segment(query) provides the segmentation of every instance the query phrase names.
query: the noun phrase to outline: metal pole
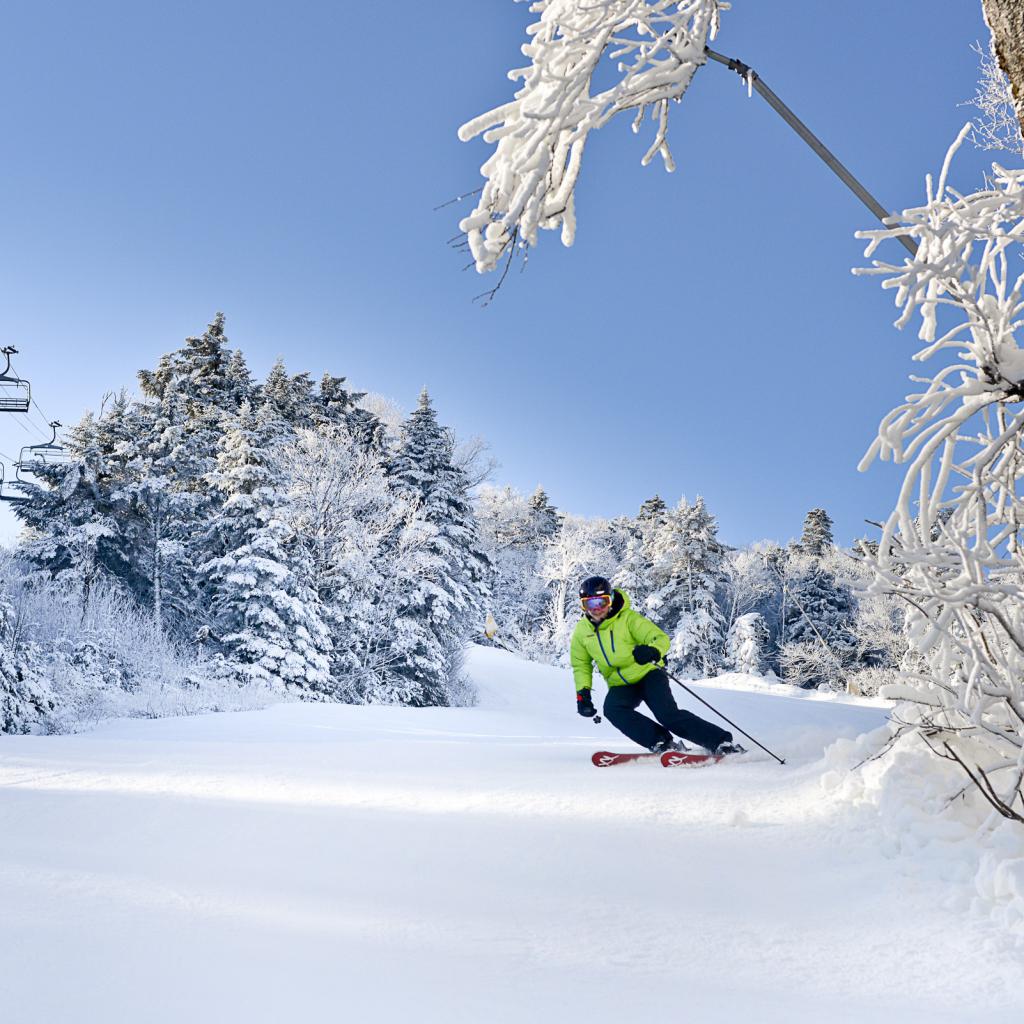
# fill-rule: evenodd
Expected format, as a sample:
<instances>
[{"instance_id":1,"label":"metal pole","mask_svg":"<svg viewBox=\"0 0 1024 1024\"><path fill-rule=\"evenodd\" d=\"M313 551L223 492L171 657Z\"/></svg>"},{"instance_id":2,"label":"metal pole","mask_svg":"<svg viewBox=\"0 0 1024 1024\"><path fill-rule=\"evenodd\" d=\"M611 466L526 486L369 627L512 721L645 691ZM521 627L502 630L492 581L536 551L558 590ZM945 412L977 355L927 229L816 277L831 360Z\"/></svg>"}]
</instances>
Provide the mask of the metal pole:
<instances>
[{"instance_id":1,"label":"metal pole","mask_svg":"<svg viewBox=\"0 0 1024 1024\"><path fill-rule=\"evenodd\" d=\"M884 224L891 215L825 145L763 81L755 70L736 58L730 58L706 48L707 57L728 67L750 84L876 217ZM912 255L917 256L917 247L910 237L902 235L896 238Z\"/></svg>"},{"instance_id":2,"label":"metal pole","mask_svg":"<svg viewBox=\"0 0 1024 1024\"><path fill-rule=\"evenodd\" d=\"M786 764L785 760L779 757L744 730L734 723L691 689L683 683L665 668L662 669L668 677L693 697L707 707L719 717L771 756L781 764Z\"/></svg>"}]
</instances>

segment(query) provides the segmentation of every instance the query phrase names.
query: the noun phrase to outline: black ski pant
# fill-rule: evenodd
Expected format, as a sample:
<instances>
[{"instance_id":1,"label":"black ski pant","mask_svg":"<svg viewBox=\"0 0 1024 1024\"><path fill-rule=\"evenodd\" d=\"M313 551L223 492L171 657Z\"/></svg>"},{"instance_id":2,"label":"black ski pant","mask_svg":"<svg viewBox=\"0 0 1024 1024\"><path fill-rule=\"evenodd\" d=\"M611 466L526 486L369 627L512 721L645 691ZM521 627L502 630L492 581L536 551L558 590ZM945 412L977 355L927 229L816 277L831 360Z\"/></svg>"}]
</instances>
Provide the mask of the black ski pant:
<instances>
[{"instance_id":1,"label":"black ski pant","mask_svg":"<svg viewBox=\"0 0 1024 1024\"><path fill-rule=\"evenodd\" d=\"M653 669L640 682L609 687L603 709L605 718L629 738L641 746L650 749L661 743L672 741L673 735L713 751L720 743L732 740L732 734L689 712L678 708L671 692L668 677L662 669ZM658 721L653 721L635 709L644 702Z\"/></svg>"}]
</instances>

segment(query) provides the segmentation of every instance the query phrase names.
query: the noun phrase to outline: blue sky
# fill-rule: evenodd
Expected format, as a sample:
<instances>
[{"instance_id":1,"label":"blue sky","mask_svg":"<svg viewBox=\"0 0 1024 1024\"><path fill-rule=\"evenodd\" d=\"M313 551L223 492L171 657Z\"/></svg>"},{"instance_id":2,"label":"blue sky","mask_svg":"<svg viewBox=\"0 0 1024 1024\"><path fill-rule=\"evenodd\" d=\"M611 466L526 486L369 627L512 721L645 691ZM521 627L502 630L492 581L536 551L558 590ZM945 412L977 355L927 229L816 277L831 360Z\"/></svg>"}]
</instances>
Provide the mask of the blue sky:
<instances>
[{"instance_id":1,"label":"blue sky","mask_svg":"<svg viewBox=\"0 0 1024 1024\"><path fill-rule=\"evenodd\" d=\"M0 339L22 350L17 362L46 416L72 422L208 322L217 309L226 312L229 337L260 375L281 355L291 370L332 371L411 408L426 383L444 420L462 434L486 436L501 464L497 479L528 491L541 482L559 507L587 515L631 514L647 496L704 495L729 543L795 536L809 507L828 508L845 543L889 511L897 479L890 466L855 472L880 418L904 393L915 339L894 330L891 294L849 273L864 249L852 236L872 219L764 103L723 67L706 66L671 117L676 174L638 164L648 142L615 123L593 136L578 193L579 234L572 250L545 234L523 274L512 275L494 304L482 310L470 300L489 284L446 247L461 212L434 206L477 185L487 146L457 142L458 124L511 96L505 70L518 64L529 10L508 0L399 1L390 5L209 0L163 5L97 0L89 4L24 0L5 4L0 17L3 158L0 162ZM978 0L863 0L856 4L735 0L716 46L749 62L889 208L915 205L970 110L957 105L973 94L978 62L969 44L987 37ZM953 178L964 189L977 185L991 156L964 150ZM0 451L12 457L33 438L8 416L0 419ZM0 537L12 533L10 514L1 510Z\"/></svg>"}]
</instances>

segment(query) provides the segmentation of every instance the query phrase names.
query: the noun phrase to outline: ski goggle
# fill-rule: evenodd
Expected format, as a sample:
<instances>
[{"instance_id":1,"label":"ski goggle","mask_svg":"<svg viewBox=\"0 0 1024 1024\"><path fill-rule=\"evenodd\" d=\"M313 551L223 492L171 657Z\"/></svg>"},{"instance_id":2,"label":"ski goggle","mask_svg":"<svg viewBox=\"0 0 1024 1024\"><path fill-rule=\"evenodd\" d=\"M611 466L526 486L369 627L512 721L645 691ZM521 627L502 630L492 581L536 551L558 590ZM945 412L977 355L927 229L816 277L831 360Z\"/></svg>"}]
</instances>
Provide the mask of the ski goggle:
<instances>
[{"instance_id":1,"label":"ski goggle","mask_svg":"<svg viewBox=\"0 0 1024 1024\"><path fill-rule=\"evenodd\" d=\"M610 608L613 602L613 595L595 595L580 598L580 603L584 610L589 611L599 611L605 609Z\"/></svg>"}]
</instances>

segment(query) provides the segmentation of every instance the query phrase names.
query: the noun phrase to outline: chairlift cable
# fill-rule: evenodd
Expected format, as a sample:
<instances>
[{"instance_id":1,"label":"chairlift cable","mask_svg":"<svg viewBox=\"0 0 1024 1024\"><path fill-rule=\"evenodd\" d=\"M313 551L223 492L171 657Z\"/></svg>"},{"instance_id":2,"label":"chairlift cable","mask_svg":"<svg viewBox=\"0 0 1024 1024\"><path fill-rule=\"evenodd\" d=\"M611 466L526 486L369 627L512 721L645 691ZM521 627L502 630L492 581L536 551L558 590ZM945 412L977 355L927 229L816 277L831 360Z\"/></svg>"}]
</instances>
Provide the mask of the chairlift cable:
<instances>
[{"instance_id":1,"label":"chairlift cable","mask_svg":"<svg viewBox=\"0 0 1024 1024\"><path fill-rule=\"evenodd\" d=\"M44 422L48 424L52 422L51 418L46 415L38 404L34 396L31 399L32 405L34 405L36 409L42 417Z\"/></svg>"},{"instance_id":2,"label":"chairlift cable","mask_svg":"<svg viewBox=\"0 0 1024 1024\"><path fill-rule=\"evenodd\" d=\"M51 429L50 423L44 419L41 424L30 416L29 421L44 438Z\"/></svg>"},{"instance_id":3,"label":"chairlift cable","mask_svg":"<svg viewBox=\"0 0 1024 1024\"><path fill-rule=\"evenodd\" d=\"M34 427L38 430L40 426L39 422L33 413L31 409L26 413L24 414L28 422Z\"/></svg>"},{"instance_id":4,"label":"chairlift cable","mask_svg":"<svg viewBox=\"0 0 1024 1024\"><path fill-rule=\"evenodd\" d=\"M29 423L33 428L35 433L26 426L24 422L20 418L16 416L14 421L18 424L20 428L33 437L37 435L44 438L44 436L30 419Z\"/></svg>"}]
</instances>

